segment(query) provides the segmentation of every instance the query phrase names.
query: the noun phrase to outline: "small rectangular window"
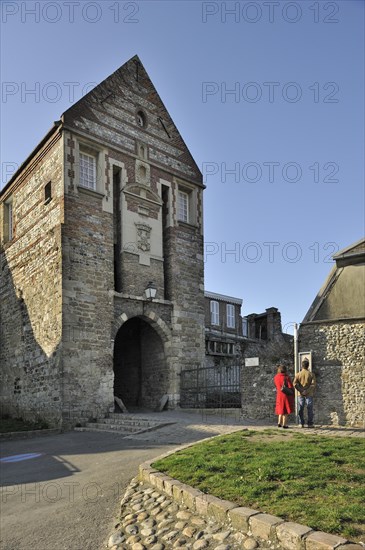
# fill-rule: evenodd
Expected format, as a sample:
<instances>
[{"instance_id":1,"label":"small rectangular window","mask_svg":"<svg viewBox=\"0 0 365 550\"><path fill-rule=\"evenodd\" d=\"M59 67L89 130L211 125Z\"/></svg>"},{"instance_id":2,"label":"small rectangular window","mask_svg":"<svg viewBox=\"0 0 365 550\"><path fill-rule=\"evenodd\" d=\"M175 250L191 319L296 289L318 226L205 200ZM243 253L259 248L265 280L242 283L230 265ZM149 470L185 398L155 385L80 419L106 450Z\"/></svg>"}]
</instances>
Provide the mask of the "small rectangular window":
<instances>
[{"instance_id":1,"label":"small rectangular window","mask_svg":"<svg viewBox=\"0 0 365 550\"><path fill-rule=\"evenodd\" d=\"M79 158L80 160L80 186L84 187L89 189L96 190L96 159L95 157L84 152L80 152Z\"/></svg>"},{"instance_id":2,"label":"small rectangular window","mask_svg":"<svg viewBox=\"0 0 365 550\"><path fill-rule=\"evenodd\" d=\"M227 322L227 327L230 328L235 328L235 310L234 305L230 304L227 304L226 308Z\"/></svg>"},{"instance_id":3,"label":"small rectangular window","mask_svg":"<svg viewBox=\"0 0 365 550\"><path fill-rule=\"evenodd\" d=\"M243 336L247 337L248 335L248 324L247 317L243 317L242 322L242 332Z\"/></svg>"},{"instance_id":4,"label":"small rectangular window","mask_svg":"<svg viewBox=\"0 0 365 550\"><path fill-rule=\"evenodd\" d=\"M12 240L14 235L13 236L14 230L13 207L12 198L4 203L3 229L3 241L8 242Z\"/></svg>"},{"instance_id":5,"label":"small rectangular window","mask_svg":"<svg viewBox=\"0 0 365 550\"><path fill-rule=\"evenodd\" d=\"M8 214L9 232L9 240L12 240L13 236L13 205L14 204L10 203L6 206L8 206Z\"/></svg>"},{"instance_id":6,"label":"small rectangular window","mask_svg":"<svg viewBox=\"0 0 365 550\"><path fill-rule=\"evenodd\" d=\"M52 188L51 181L47 183L44 189L44 203L45 205L49 203L52 199Z\"/></svg>"},{"instance_id":7,"label":"small rectangular window","mask_svg":"<svg viewBox=\"0 0 365 550\"><path fill-rule=\"evenodd\" d=\"M219 325L219 303L216 301L211 301L210 304L211 320L211 324L214 325Z\"/></svg>"},{"instance_id":8,"label":"small rectangular window","mask_svg":"<svg viewBox=\"0 0 365 550\"><path fill-rule=\"evenodd\" d=\"M178 220L184 222L189 223L189 194L183 191L179 190L178 193Z\"/></svg>"},{"instance_id":9,"label":"small rectangular window","mask_svg":"<svg viewBox=\"0 0 365 550\"><path fill-rule=\"evenodd\" d=\"M206 342L206 352L209 353L213 353L214 351L214 342L209 340L207 341Z\"/></svg>"}]
</instances>

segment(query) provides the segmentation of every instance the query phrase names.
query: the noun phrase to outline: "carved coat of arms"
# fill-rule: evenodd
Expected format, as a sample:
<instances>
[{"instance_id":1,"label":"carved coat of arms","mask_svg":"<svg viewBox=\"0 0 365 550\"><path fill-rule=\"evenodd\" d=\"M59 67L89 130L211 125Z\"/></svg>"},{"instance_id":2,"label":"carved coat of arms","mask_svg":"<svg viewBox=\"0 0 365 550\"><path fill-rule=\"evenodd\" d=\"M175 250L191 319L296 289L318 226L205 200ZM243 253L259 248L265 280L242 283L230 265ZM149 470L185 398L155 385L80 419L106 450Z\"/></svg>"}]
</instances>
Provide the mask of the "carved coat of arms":
<instances>
[{"instance_id":1,"label":"carved coat of arms","mask_svg":"<svg viewBox=\"0 0 365 550\"><path fill-rule=\"evenodd\" d=\"M150 251L151 247L150 243L150 239L152 227L147 224L143 223L135 223L137 231L137 247L144 252L146 252Z\"/></svg>"}]
</instances>

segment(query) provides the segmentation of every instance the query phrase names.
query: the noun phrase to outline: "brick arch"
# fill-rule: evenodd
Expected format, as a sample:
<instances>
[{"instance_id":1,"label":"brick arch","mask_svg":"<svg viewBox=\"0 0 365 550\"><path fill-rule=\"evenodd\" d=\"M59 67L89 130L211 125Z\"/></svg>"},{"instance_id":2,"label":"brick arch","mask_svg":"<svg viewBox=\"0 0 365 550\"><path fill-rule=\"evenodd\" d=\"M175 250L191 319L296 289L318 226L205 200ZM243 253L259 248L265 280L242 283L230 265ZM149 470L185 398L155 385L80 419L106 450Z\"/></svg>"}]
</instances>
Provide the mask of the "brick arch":
<instances>
[{"instance_id":1,"label":"brick arch","mask_svg":"<svg viewBox=\"0 0 365 550\"><path fill-rule=\"evenodd\" d=\"M113 332L112 336L114 340L119 330L124 323L131 319L136 317L140 318L145 321L157 332L161 339L164 345L165 344L170 341L171 335L171 330L165 322L153 311L146 311L145 315L135 315L128 317L127 313L122 313L118 318L114 320L113 327Z\"/></svg>"}]
</instances>

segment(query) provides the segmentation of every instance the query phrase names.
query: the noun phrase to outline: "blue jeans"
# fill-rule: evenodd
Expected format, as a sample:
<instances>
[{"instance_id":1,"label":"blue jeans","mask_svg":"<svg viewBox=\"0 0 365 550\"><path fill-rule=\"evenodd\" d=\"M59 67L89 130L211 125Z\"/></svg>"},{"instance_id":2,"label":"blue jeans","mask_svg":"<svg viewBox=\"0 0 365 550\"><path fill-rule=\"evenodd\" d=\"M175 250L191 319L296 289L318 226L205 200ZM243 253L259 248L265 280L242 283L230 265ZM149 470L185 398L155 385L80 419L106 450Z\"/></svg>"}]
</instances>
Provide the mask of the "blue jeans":
<instances>
[{"instance_id":1,"label":"blue jeans","mask_svg":"<svg viewBox=\"0 0 365 550\"><path fill-rule=\"evenodd\" d=\"M298 399L298 414L300 421L301 424L304 425L304 408L307 404L308 425L313 425L313 397L308 397L300 396Z\"/></svg>"}]
</instances>

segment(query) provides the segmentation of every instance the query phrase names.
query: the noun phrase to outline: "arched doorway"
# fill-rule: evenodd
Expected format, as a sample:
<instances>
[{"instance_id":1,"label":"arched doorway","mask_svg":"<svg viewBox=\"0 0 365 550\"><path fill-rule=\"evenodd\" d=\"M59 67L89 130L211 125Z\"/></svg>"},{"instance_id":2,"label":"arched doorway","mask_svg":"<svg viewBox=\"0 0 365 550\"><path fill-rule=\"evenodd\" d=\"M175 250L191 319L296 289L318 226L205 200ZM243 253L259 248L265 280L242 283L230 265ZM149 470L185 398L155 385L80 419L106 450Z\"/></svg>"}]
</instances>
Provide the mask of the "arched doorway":
<instances>
[{"instance_id":1,"label":"arched doorway","mask_svg":"<svg viewBox=\"0 0 365 550\"><path fill-rule=\"evenodd\" d=\"M127 409L139 407L154 409L163 395L167 393L168 383L167 370L163 342L160 336L152 326L141 318L135 317L125 322L119 329L115 338L113 359L114 375L114 395L121 398Z\"/></svg>"}]
</instances>

